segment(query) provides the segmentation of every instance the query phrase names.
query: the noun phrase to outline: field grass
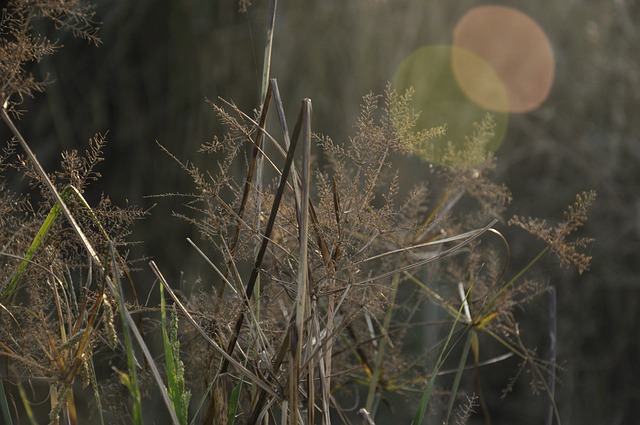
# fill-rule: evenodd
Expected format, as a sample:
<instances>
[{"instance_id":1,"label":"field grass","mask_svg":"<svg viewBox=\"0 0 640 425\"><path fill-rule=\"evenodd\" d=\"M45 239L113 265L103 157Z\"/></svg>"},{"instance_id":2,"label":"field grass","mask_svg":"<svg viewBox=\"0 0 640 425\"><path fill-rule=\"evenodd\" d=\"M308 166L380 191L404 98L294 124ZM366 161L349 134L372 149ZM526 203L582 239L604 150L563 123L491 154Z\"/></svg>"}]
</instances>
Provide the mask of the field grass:
<instances>
[{"instance_id":1,"label":"field grass","mask_svg":"<svg viewBox=\"0 0 640 425\"><path fill-rule=\"evenodd\" d=\"M572 238L584 223L595 192L580 193L558 223L523 217L503 218L511 196L506 186L491 181L496 159L488 148L495 128L490 114L469 129L465 145L434 149L432 142L446 137L446 126L417 130L419 112L409 109L412 92L397 93L390 84L382 94L366 93L350 139L339 143L313 129L312 99L302 99L293 130L289 130L276 79L269 79L271 41L275 26L275 1L268 25L260 108L251 115L222 98L211 105L228 132L202 144L199 154L211 155L210 168L202 169L164 148L156 153L169 156L193 181L193 192L165 195L185 199L183 212L175 214L199 230L200 241L188 241L202 258L207 283L181 292L162 273L163 265L152 261L134 274L128 253L131 228L149 213L133 206L116 207L105 195L93 206L83 196L84 191L101 176L98 170L107 137L97 134L84 152L64 152L58 171L46 172L15 123L21 99L43 90L46 84L29 73L29 66L57 49L45 36L33 37L35 23L45 19L97 44L91 9L76 1L10 2L3 17L2 72L2 119L13 136L0 155L0 307L1 407L5 423L147 423L160 421L177 424L206 423L376 423L391 414L418 425L433 417L446 423L465 423L473 413L491 423L490 409L482 383L482 367L516 357L535 389L547 395L548 423L561 421L555 402L555 344L546 359L523 343L515 312L539 294L554 294L552 287L527 275L544 256L554 255L562 265L588 270L590 238ZM523 269L510 271L510 243L499 230L509 223L534 235ZM428 183L407 189L401 185L406 170L397 168L395 157L411 157L431 171ZM12 193L8 179L20 177L30 182L24 193ZM151 276L159 290L142 293L136 280ZM550 301L548 328L551 342L555 339L555 308ZM388 401L399 396L403 401L402 410ZM484 357L485 346L501 353ZM270 118L278 124L275 130L266 129Z\"/></svg>"}]
</instances>

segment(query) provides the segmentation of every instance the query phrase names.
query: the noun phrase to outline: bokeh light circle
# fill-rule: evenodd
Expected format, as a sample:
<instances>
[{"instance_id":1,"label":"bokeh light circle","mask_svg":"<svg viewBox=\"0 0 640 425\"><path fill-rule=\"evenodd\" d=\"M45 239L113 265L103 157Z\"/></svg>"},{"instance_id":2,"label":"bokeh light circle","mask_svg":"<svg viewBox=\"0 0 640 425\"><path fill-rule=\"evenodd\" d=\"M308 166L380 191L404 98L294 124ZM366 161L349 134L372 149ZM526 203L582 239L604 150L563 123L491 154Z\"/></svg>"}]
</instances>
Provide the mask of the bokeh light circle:
<instances>
[{"instance_id":1,"label":"bokeh light circle","mask_svg":"<svg viewBox=\"0 0 640 425\"><path fill-rule=\"evenodd\" d=\"M530 111L540 106L547 97L553 83L555 64L552 48L548 39L541 27L527 15L510 7L498 6L482 6L470 10L457 22L453 35L454 53L452 57L452 66L459 85L468 97L483 107L492 111L521 113ZM481 63L489 64L505 88L508 99L506 104L492 90L491 77ZM469 52L484 60L479 62L470 59Z\"/></svg>"},{"instance_id":2,"label":"bokeh light circle","mask_svg":"<svg viewBox=\"0 0 640 425\"><path fill-rule=\"evenodd\" d=\"M510 101L508 91L502 80L493 67L479 56L473 52L464 48L458 47L452 47L452 69L458 84L467 97L481 107L489 111L506 112L510 110Z\"/></svg>"},{"instance_id":3,"label":"bokeh light circle","mask_svg":"<svg viewBox=\"0 0 640 425\"><path fill-rule=\"evenodd\" d=\"M419 48L414 51L400 63L393 76L392 84L399 94L412 87L414 91L410 107L421 113L416 123L417 131L447 124L447 133L442 139L432 141L435 151L444 151L451 142L456 150L464 149L467 138L474 131L474 123L481 122L487 112L486 108L471 100L461 89L452 70L452 57L457 48L447 45L432 45ZM504 112L492 112L495 123L494 136L486 148L489 152L496 152L503 140L508 121L508 114ZM467 58L490 73L491 68L476 55L469 52L460 52L461 57ZM495 97L506 103L506 93L494 73L493 88ZM428 159L431 163L438 163L440 159L437 155Z\"/></svg>"}]
</instances>

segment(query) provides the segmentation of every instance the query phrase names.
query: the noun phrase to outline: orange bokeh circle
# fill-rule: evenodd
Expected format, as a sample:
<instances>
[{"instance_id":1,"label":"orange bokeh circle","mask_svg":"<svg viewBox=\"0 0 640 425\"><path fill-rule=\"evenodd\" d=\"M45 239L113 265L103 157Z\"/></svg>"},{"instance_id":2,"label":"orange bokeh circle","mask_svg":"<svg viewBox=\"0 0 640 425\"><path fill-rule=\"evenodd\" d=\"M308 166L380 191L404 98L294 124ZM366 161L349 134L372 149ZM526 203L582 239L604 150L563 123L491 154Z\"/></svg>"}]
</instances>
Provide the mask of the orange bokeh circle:
<instances>
[{"instance_id":1,"label":"orange bokeh circle","mask_svg":"<svg viewBox=\"0 0 640 425\"><path fill-rule=\"evenodd\" d=\"M476 123L480 123L487 115L487 109L472 100L461 89L452 70L452 56L460 49L447 45L427 45L416 49L401 62L395 70L392 79L393 87L402 95L408 89L413 89L413 95L408 106L419 114L415 122L415 130L419 131L442 125L447 125L446 136L428 141L432 151L426 161L432 163L442 163L445 155L451 147L458 152L464 150L469 139L473 134ZM490 84L490 93L495 102L507 105L506 91L490 66L475 54L468 52L457 52L474 66L485 70L486 79ZM493 111L492 116L495 125L494 135L485 147L485 151L496 152L504 140L509 118L509 113Z\"/></svg>"},{"instance_id":2,"label":"orange bokeh circle","mask_svg":"<svg viewBox=\"0 0 640 425\"><path fill-rule=\"evenodd\" d=\"M530 111L538 107L547 98L553 82L555 65L553 53L549 40L540 26L528 16L512 8L501 6L484 6L472 9L461 18L456 25L453 35L453 45L452 66L459 86L471 100L486 109L498 112L510 112L521 113ZM494 90L489 82L494 78L492 71L496 74L506 91L507 102ZM488 70L484 64L488 64L493 70ZM474 60L474 55L483 60Z\"/></svg>"}]
</instances>

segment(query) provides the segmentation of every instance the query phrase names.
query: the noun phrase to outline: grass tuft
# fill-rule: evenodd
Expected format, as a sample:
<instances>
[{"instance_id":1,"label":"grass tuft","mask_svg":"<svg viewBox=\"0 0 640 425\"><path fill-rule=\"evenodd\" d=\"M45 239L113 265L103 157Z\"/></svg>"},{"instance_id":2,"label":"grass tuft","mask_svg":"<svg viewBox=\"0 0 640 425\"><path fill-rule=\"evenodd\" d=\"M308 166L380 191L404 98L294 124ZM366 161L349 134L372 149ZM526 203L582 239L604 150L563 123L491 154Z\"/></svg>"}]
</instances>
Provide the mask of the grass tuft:
<instances>
[{"instance_id":1,"label":"grass tuft","mask_svg":"<svg viewBox=\"0 0 640 425\"><path fill-rule=\"evenodd\" d=\"M505 185L491 181L496 161L488 146L494 134L493 116L487 115L470 129L464 144L435 145L456 122L425 129L415 128L420 111L410 110L412 89L400 94L389 84L383 92L364 94L352 135L341 142L313 132L311 99L303 99L291 134L277 82L269 74L277 2L271 2L259 110L251 116L223 98L211 104L226 132L201 146L199 153L213 156L204 170L162 148L193 181L194 189L177 215L199 230L200 240L175 241L193 248L211 269L202 275L208 286L186 280L180 284L189 290L179 293L154 261L149 262L152 275L160 284L159 305L143 304L138 296L141 280L135 282L128 251L131 228L146 212L132 206L117 207L105 195L92 206L82 194L97 178L106 136L95 135L84 152L62 152L59 170L47 173L15 124L16 106L46 86L26 69L59 47L44 36L32 37L36 17L97 43L92 11L77 1L10 1L0 17L0 53L10 59L1 65L2 119L14 137L0 154L0 352L2 362L0 406L5 424L22 421L75 424L115 419L140 424L159 420L144 411L149 396L161 395L163 421L175 424L342 423L387 421L396 403L405 403L406 420L467 423L476 407L490 424L492 408L480 385L484 366L515 356L530 373L534 386L549 397L550 422L561 420L555 401L555 344L547 361L525 345L516 319L531 298L549 289L528 276L547 253L553 253L563 265L586 271L592 258L583 252L592 240L573 236L585 223L595 192L581 193L555 227L540 219L515 216L508 222L529 232L547 244L520 270L510 271L510 243L500 231L511 196ZM11 194L4 178L10 168L29 182L29 193ZM89 419L76 403L83 397L91 399L98 412ZM409 183L416 173L402 164L423 164L428 171L423 181ZM551 293L550 339L555 340L555 299ZM271 114L279 127L266 130ZM486 359L486 346L500 353ZM164 377L156 364L164 356Z\"/></svg>"}]
</instances>

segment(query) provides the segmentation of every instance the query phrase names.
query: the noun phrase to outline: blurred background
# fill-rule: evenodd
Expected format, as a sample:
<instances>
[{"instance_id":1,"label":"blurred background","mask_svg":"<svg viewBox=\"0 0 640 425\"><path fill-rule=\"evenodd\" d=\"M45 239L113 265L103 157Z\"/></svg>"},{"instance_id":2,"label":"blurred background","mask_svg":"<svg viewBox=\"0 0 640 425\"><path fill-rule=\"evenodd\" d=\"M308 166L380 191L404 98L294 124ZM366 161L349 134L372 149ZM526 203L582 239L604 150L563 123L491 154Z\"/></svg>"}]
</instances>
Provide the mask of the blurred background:
<instances>
[{"instance_id":1,"label":"blurred background","mask_svg":"<svg viewBox=\"0 0 640 425\"><path fill-rule=\"evenodd\" d=\"M367 0L331 1L279 0L270 76L277 78L291 127L302 97L312 98L314 131L344 142L351 133L363 94L382 91L388 81L417 86L416 98L428 123L447 124L452 138L469 131L470 124L485 108L495 113L497 124L497 180L506 183L514 195L507 216L515 213L559 220L578 192L594 189L599 193L583 235L594 236L592 269L581 276L550 261L537 273L557 288L559 381L556 400L564 424L630 424L640 416L640 194L640 32L640 3L622 0L514 1L498 3L518 13L489 17L473 28L475 7L491 4L483 1ZM137 225L133 239L142 241L134 255L153 257L174 281L195 278L207 269L189 249L185 239L194 236L195 230L171 214L181 210L181 198L157 198L150 195L193 191L188 176L157 145L161 144L183 161L191 161L205 167L214 161L197 153L199 145L224 132L206 99L226 98L248 112L258 107L268 1L254 0L246 12L240 12L238 2L230 0L97 0L97 20L101 22L102 46L96 47L63 33L57 36L66 47L37 66L37 72L55 79L46 92L24 102L20 127L48 171L58 166L61 150L81 149L96 132L107 133L108 145L100 170L104 177L87 196L95 201L103 192L119 204L127 202L151 209L149 217ZM502 402L498 394L516 372L515 360L512 367L487 368L483 375L485 388L496 395L489 400L495 423L543 424L545 411L544 395L533 395L525 382ZM528 235L500 224L511 242L513 270L527 262L540 247ZM546 345L536 327L548 308L542 299L522 313L521 332L531 347ZM483 74L486 62L494 66L500 84L483 93L468 93L462 80ZM508 21L518 35L479 40ZM140 274L139 285L151 285L153 279L146 270ZM457 60L462 71L444 69ZM463 46L475 55L461 54Z\"/></svg>"}]
</instances>

